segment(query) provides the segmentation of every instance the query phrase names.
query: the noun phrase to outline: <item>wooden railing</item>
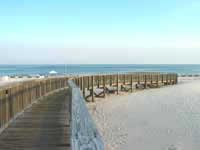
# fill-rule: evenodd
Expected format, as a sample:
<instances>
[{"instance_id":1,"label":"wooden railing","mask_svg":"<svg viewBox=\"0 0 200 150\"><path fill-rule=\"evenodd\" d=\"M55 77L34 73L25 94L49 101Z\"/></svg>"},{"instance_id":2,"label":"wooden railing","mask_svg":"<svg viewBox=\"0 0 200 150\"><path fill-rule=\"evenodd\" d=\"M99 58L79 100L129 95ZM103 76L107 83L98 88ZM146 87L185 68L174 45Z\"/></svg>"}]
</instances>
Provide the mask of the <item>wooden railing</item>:
<instances>
[{"instance_id":1,"label":"wooden railing","mask_svg":"<svg viewBox=\"0 0 200 150\"><path fill-rule=\"evenodd\" d=\"M0 133L7 127L10 122L11 122L27 108L31 106L31 104L35 102L40 98L50 93L59 89L64 88L68 85L67 84L68 77L64 77L60 78L50 78L41 80L37 80L29 81L21 83L0 89Z\"/></svg>"},{"instance_id":2,"label":"wooden railing","mask_svg":"<svg viewBox=\"0 0 200 150\"><path fill-rule=\"evenodd\" d=\"M113 86L117 87L117 94L119 91L121 85L130 85L132 92L135 85L143 84L145 89L150 85L155 85L155 87L159 87L160 84L165 85L176 84L178 81L177 74L172 74L150 73L127 73L125 74L111 74L89 75L85 75L72 77L69 81L70 96L71 106L71 118L72 138L71 136L72 142L72 150L86 149L97 150L104 150L104 145L101 137L97 130L96 126L87 110L84 97L85 97L86 91L90 91L92 93L91 97L94 102L94 89L99 88L105 90L107 86Z\"/></svg>"},{"instance_id":3,"label":"wooden railing","mask_svg":"<svg viewBox=\"0 0 200 150\"><path fill-rule=\"evenodd\" d=\"M137 85L143 85L144 87L144 89L148 87L148 85L154 85L158 87L161 85L168 85L177 84L178 82L178 75L175 73L123 73L119 74L105 74L93 75L77 76L73 78L73 80L78 87L80 87L80 91L81 90L84 97L86 97L85 93L87 92L85 91L90 91L91 93L92 101L94 101L94 89L96 88L100 88L105 90L107 86L115 86L117 89L117 95L118 93L121 85L130 85L130 91L134 91L133 90L136 86Z\"/></svg>"},{"instance_id":4,"label":"wooden railing","mask_svg":"<svg viewBox=\"0 0 200 150\"><path fill-rule=\"evenodd\" d=\"M92 118L89 113L86 105L85 102L84 98L81 93L79 87L78 88L72 80L70 80L68 81L71 103L71 128L72 132L71 143L71 149L74 150L87 150L85 149L94 150L104 150L104 145L101 137L97 129L95 124L92 119Z\"/></svg>"}]
</instances>

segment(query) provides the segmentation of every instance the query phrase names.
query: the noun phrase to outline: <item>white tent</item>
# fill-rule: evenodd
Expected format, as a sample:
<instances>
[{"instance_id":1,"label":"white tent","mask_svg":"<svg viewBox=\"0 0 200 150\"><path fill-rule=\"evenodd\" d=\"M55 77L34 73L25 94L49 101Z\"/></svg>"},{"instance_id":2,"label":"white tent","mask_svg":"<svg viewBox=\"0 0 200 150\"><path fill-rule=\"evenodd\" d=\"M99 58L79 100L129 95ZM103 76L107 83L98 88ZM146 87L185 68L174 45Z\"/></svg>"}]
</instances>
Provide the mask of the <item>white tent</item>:
<instances>
[{"instance_id":1,"label":"white tent","mask_svg":"<svg viewBox=\"0 0 200 150\"><path fill-rule=\"evenodd\" d=\"M53 70L48 73L50 74L57 74L57 72Z\"/></svg>"}]
</instances>

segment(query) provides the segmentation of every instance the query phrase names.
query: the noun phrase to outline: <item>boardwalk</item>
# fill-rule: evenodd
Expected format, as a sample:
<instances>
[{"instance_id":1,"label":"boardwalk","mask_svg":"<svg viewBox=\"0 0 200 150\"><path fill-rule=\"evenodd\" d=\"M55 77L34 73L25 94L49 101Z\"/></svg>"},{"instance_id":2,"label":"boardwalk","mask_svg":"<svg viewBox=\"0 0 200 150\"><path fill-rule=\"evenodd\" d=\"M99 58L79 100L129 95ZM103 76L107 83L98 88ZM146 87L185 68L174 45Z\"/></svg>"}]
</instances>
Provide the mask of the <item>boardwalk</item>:
<instances>
[{"instance_id":1,"label":"boardwalk","mask_svg":"<svg viewBox=\"0 0 200 150\"><path fill-rule=\"evenodd\" d=\"M21 116L13 123L1 134L0 139L0 150L70 150L70 138L71 132L70 134L69 117L69 99L66 91L62 91L58 93L45 98L32 106L30 109L26 110L22 116Z\"/></svg>"},{"instance_id":2,"label":"boardwalk","mask_svg":"<svg viewBox=\"0 0 200 150\"><path fill-rule=\"evenodd\" d=\"M0 89L0 132L9 125L4 132L0 134L0 150L68 150L72 149L75 150L79 149L104 150L104 144L94 122L88 112L85 101L87 93L89 91L89 99L86 101L95 101L95 96L98 96L105 97L106 93L112 93L105 89L115 89L117 95L120 90L133 92L133 89L138 90L136 89L158 88L162 86L177 84L177 74L145 73L127 73L125 74L110 74L81 76L68 76L64 77L48 78L40 80L28 81L23 83ZM15 119L20 112L24 114L17 118L14 122L10 123L10 121ZM61 91L53 95L51 93L59 90ZM31 107L24 112L22 111L28 107ZM62 91L61 90L61 89L68 88L68 90ZM44 96L48 95L51 94L49 97L44 98ZM36 104L32 104L35 102L39 102ZM70 117L72 121L68 121Z\"/></svg>"}]
</instances>

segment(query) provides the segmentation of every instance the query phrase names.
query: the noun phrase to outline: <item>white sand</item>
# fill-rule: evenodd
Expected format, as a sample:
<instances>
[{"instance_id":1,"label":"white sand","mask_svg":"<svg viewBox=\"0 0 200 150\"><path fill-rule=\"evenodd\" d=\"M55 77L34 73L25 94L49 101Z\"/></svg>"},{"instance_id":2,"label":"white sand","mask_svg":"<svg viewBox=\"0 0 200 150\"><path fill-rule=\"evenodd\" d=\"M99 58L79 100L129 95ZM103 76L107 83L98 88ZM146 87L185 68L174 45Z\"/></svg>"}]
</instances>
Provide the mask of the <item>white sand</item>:
<instances>
[{"instance_id":1,"label":"white sand","mask_svg":"<svg viewBox=\"0 0 200 150\"><path fill-rule=\"evenodd\" d=\"M22 82L30 80L34 80L37 78L29 78L23 77L25 78L10 78L7 80L0 80L0 88L9 86L13 84Z\"/></svg>"},{"instance_id":2,"label":"white sand","mask_svg":"<svg viewBox=\"0 0 200 150\"><path fill-rule=\"evenodd\" d=\"M178 85L170 86L157 89L150 89L132 93L127 93L119 96L115 95L109 96L105 99L100 99L94 104L89 104L90 111L97 125L105 143L106 150L200 150L200 80L193 79L188 77L186 78L180 78L181 80Z\"/></svg>"}]
</instances>

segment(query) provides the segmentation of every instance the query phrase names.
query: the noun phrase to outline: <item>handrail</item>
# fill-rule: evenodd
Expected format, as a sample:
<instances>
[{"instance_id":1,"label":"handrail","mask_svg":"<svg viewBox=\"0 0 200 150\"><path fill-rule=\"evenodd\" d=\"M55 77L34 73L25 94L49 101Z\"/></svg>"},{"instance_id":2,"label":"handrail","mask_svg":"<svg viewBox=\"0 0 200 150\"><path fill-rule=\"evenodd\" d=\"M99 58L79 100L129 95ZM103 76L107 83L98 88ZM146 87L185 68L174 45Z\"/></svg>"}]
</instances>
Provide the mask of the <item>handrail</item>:
<instances>
[{"instance_id":1,"label":"handrail","mask_svg":"<svg viewBox=\"0 0 200 150\"><path fill-rule=\"evenodd\" d=\"M16 84L8 86L10 87L5 87L0 89L0 133L14 120L27 108L29 107L39 99L48 94L63 88L67 88L67 83L68 77L62 77L58 78L51 78L40 80L34 80L23 82Z\"/></svg>"},{"instance_id":2,"label":"handrail","mask_svg":"<svg viewBox=\"0 0 200 150\"><path fill-rule=\"evenodd\" d=\"M72 134L71 141L72 145L72 150L83 150L87 149L94 150L102 150L104 149L104 145L100 135L97 129L95 124L92 119L87 109L87 107L84 99L82 95L81 94L80 90L71 79L70 81L69 79L68 83L70 91L71 99L71 122Z\"/></svg>"}]
</instances>

